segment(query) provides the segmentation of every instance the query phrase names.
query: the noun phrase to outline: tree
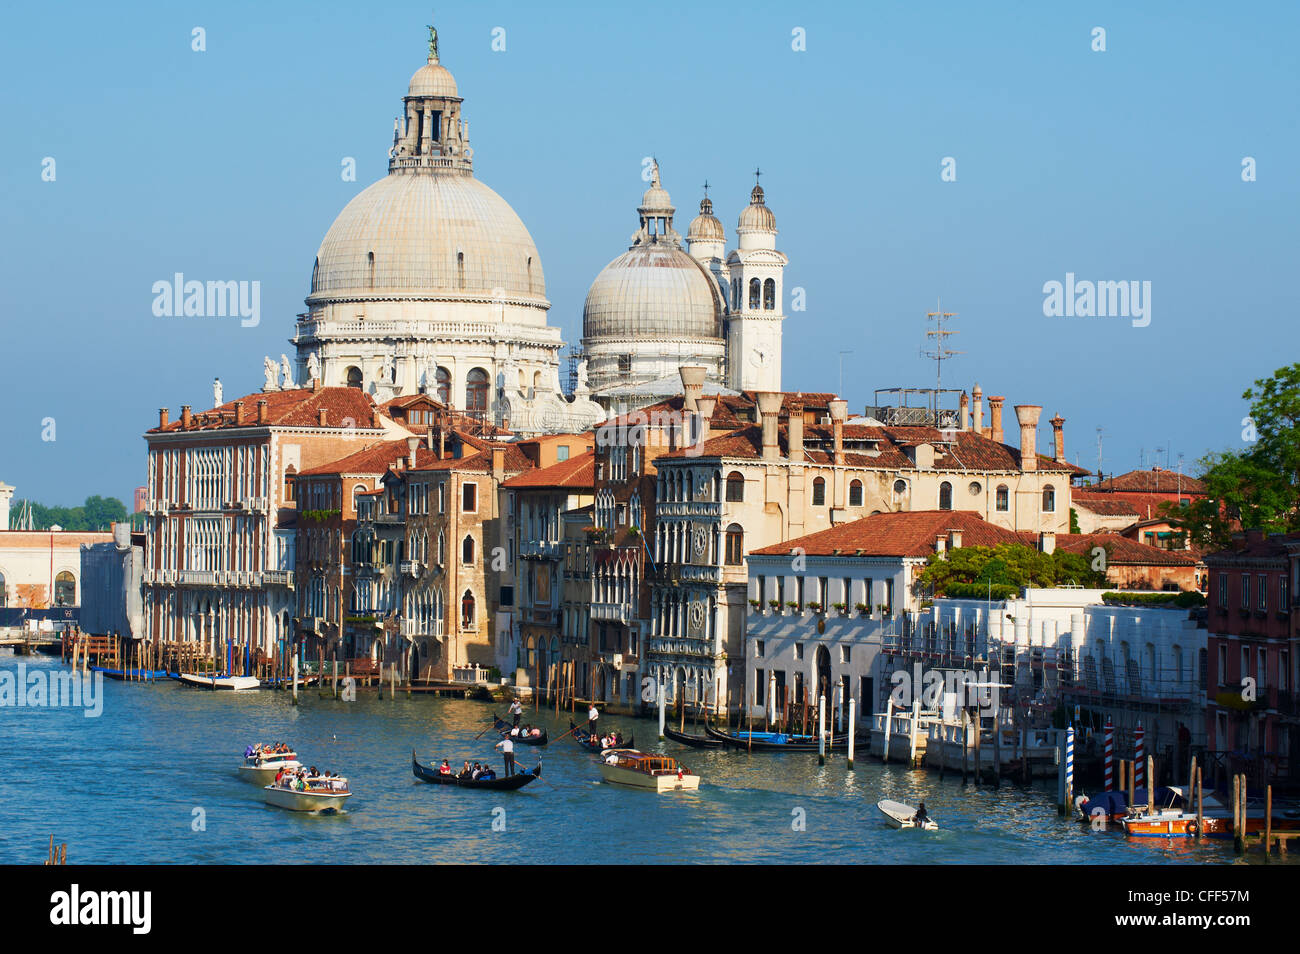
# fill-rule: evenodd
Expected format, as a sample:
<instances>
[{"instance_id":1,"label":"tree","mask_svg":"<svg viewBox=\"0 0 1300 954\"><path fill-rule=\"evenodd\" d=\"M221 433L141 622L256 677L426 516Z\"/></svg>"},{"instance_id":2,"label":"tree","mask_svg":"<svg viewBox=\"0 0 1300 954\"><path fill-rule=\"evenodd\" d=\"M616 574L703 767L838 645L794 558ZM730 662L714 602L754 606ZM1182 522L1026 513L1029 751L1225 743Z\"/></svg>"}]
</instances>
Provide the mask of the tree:
<instances>
[{"instance_id":1,"label":"tree","mask_svg":"<svg viewBox=\"0 0 1300 954\"><path fill-rule=\"evenodd\" d=\"M1093 571L1086 556L1058 550L1049 555L1027 545L1012 543L1002 543L993 548L983 547L964 547L930 555L917 583L924 587L930 587L935 595L942 595L952 586L977 585L981 587L1050 587L1067 583L1093 587L1105 585L1105 574Z\"/></svg>"},{"instance_id":2,"label":"tree","mask_svg":"<svg viewBox=\"0 0 1300 954\"><path fill-rule=\"evenodd\" d=\"M114 522L125 521L127 516L126 507L118 498L96 496L87 497L83 506L71 508L59 506L46 506L34 501L16 500L10 512L15 514L24 506L30 502L33 529L45 530L57 525L67 531L107 531Z\"/></svg>"}]
</instances>

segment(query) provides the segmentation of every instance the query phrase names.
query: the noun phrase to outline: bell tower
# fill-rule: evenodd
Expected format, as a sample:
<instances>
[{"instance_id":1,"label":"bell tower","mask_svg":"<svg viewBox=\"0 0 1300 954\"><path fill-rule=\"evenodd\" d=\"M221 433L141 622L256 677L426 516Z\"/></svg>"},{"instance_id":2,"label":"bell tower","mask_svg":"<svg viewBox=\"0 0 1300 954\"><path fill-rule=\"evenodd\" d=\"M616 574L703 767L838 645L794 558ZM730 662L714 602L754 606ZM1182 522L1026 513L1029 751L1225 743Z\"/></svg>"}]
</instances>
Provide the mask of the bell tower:
<instances>
[{"instance_id":1,"label":"bell tower","mask_svg":"<svg viewBox=\"0 0 1300 954\"><path fill-rule=\"evenodd\" d=\"M461 118L462 102L454 77L439 61L437 30L429 25L429 51L426 64L413 74L404 103L404 115L395 120L393 145L390 151L389 172L441 170L458 170L472 175L472 150L469 145L468 123Z\"/></svg>"},{"instance_id":2,"label":"bell tower","mask_svg":"<svg viewBox=\"0 0 1300 954\"><path fill-rule=\"evenodd\" d=\"M765 195L757 180L762 171L756 170L756 184L752 190L750 204L741 212L737 229L738 246L728 257L730 312L727 335L728 385L739 390L779 391L781 377L783 302L783 270L789 259L775 247L776 227L775 216L765 203Z\"/></svg>"}]
</instances>

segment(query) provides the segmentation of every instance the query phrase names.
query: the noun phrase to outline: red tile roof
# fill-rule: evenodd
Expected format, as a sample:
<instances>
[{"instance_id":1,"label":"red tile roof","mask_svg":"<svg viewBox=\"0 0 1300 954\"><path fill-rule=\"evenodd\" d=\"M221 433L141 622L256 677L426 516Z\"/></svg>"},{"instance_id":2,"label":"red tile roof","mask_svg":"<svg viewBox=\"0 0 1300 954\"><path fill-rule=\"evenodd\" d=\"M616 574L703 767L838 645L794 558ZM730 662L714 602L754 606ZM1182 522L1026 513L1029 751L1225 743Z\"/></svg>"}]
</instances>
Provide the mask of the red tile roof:
<instances>
[{"instance_id":1,"label":"red tile roof","mask_svg":"<svg viewBox=\"0 0 1300 954\"><path fill-rule=\"evenodd\" d=\"M549 488L579 490L594 490L595 482L595 451L589 451L545 468L529 470L504 482L504 486L514 489L535 488Z\"/></svg>"},{"instance_id":2,"label":"red tile roof","mask_svg":"<svg viewBox=\"0 0 1300 954\"><path fill-rule=\"evenodd\" d=\"M877 514L778 544L751 551L759 555L788 555L797 547L806 554L821 556L878 556L923 558L935 552L936 539L954 529L962 531L962 546L995 546L1002 543L1025 543L1020 535L987 522L976 514L964 511L910 511Z\"/></svg>"},{"instance_id":3,"label":"red tile roof","mask_svg":"<svg viewBox=\"0 0 1300 954\"><path fill-rule=\"evenodd\" d=\"M1076 487L1071 496L1072 505L1100 516L1118 516L1136 520L1142 513L1134 502L1126 498L1107 493L1100 493Z\"/></svg>"},{"instance_id":4,"label":"red tile roof","mask_svg":"<svg viewBox=\"0 0 1300 954\"><path fill-rule=\"evenodd\" d=\"M193 414L190 429L183 428L181 417L171 421L165 428L152 428L147 433L171 433L210 430L240 426L319 427L319 413L322 408L326 413L326 428L338 428L350 425L361 430L378 427L374 419L376 407L370 395L357 388L343 387L326 387L314 390L307 388L255 393L227 402L216 408ZM267 402L267 424L257 425L258 401ZM236 401L243 401L243 416L239 426L235 423Z\"/></svg>"},{"instance_id":5,"label":"red tile roof","mask_svg":"<svg viewBox=\"0 0 1300 954\"><path fill-rule=\"evenodd\" d=\"M1193 496L1203 495L1207 492L1205 484L1198 479L1169 470L1153 466L1150 470L1135 470L1100 481L1096 486L1096 490L1135 493L1156 493L1171 494L1180 493Z\"/></svg>"},{"instance_id":6,"label":"red tile roof","mask_svg":"<svg viewBox=\"0 0 1300 954\"><path fill-rule=\"evenodd\" d=\"M329 463L301 471L297 477L341 475L382 475L394 462L408 455L408 442L404 439L376 443L354 453Z\"/></svg>"},{"instance_id":7,"label":"red tile roof","mask_svg":"<svg viewBox=\"0 0 1300 954\"><path fill-rule=\"evenodd\" d=\"M1197 562L1195 556L1183 551L1168 550L1148 545L1114 533L1095 533L1091 534L1058 534L1056 538L1056 548L1087 556L1096 547L1101 546L1107 551L1107 565L1158 566L1177 566L1194 567Z\"/></svg>"}]
</instances>

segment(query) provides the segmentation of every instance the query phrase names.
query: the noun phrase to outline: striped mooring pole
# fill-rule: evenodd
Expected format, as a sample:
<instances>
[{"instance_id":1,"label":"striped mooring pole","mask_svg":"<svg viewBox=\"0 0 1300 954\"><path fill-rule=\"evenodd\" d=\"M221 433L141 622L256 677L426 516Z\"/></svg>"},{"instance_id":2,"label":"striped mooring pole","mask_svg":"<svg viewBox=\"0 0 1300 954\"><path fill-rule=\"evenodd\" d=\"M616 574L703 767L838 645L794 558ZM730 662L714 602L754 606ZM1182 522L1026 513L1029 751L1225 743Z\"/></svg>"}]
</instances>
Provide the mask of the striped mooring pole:
<instances>
[{"instance_id":1,"label":"striped mooring pole","mask_svg":"<svg viewBox=\"0 0 1300 954\"><path fill-rule=\"evenodd\" d=\"M1067 728L1065 759L1065 811L1069 812L1073 803L1073 775L1074 769L1073 765L1075 733L1074 725L1072 724Z\"/></svg>"},{"instance_id":2,"label":"striped mooring pole","mask_svg":"<svg viewBox=\"0 0 1300 954\"><path fill-rule=\"evenodd\" d=\"M1135 758L1133 770L1134 774L1134 786L1137 790L1146 786L1146 772L1145 733L1140 721L1135 729Z\"/></svg>"},{"instance_id":3,"label":"striped mooring pole","mask_svg":"<svg viewBox=\"0 0 1300 954\"><path fill-rule=\"evenodd\" d=\"M1108 717L1104 727L1104 775L1105 791L1112 791L1114 787L1114 729L1112 719Z\"/></svg>"}]
</instances>

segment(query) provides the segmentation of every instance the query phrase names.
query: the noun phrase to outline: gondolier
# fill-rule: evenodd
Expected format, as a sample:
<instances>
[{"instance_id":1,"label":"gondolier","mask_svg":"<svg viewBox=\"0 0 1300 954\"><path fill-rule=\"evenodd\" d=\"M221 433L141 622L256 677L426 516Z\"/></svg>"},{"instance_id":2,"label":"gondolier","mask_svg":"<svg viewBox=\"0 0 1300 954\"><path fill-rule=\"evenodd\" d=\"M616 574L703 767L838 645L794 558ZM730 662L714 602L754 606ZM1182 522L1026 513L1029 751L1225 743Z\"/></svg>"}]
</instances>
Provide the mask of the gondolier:
<instances>
[{"instance_id":1,"label":"gondolier","mask_svg":"<svg viewBox=\"0 0 1300 954\"><path fill-rule=\"evenodd\" d=\"M512 717L512 724L515 728L519 725L522 714L522 706L517 698L511 702L509 709L510 714Z\"/></svg>"},{"instance_id":2,"label":"gondolier","mask_svg":"<svg viewBox=\"0 0 1300 954\"><path fill-rule=\"evenodd\" d=\"M589 721L588 726L588 734L595 737L596 731L596 724L599 717L599 712L594 702L589 707L588 717Z\"/></svg>"},{"instance_id":3,"label":"gondolier","mask_svg":"<svg viewBox=\"0 0 1300 954\"><path fill-rule=\"evenodd\" d=\"M504 771L507 778L514 774L514 744L508 736L503 738L495 747L502 749L504 760Z\"/></svg>"}]
</instances>

